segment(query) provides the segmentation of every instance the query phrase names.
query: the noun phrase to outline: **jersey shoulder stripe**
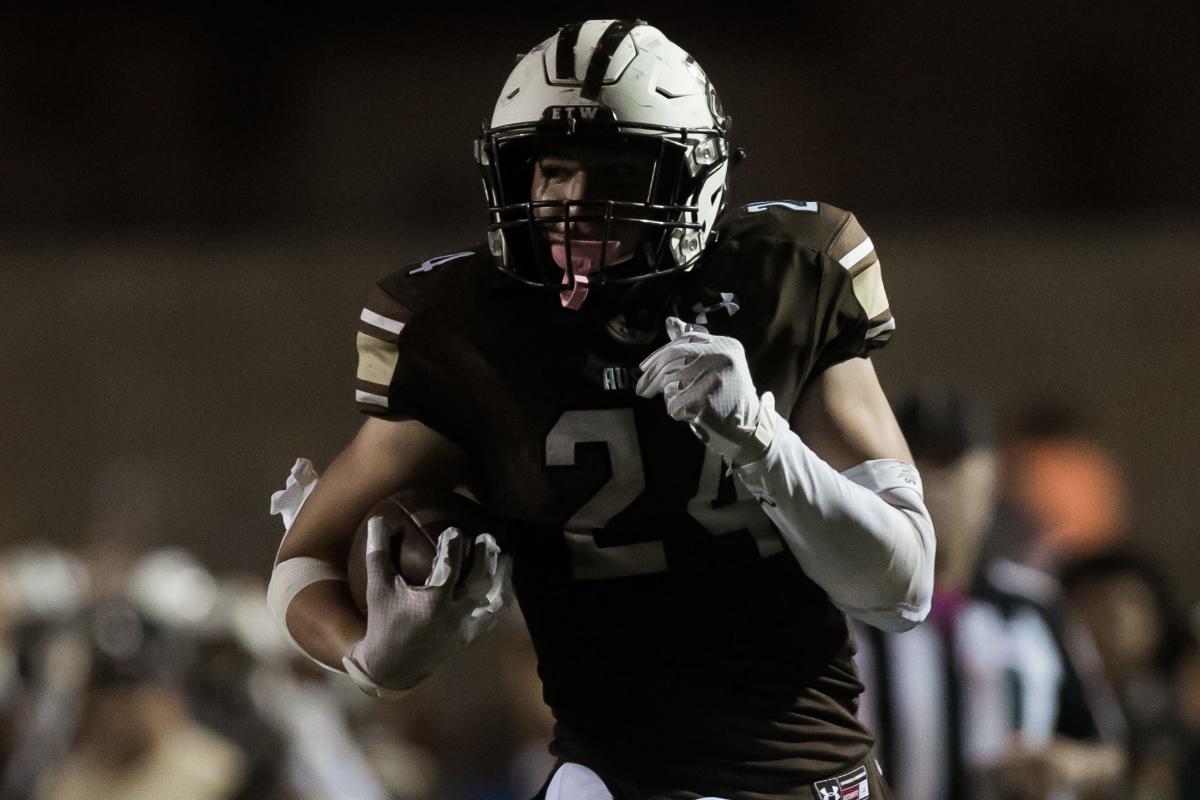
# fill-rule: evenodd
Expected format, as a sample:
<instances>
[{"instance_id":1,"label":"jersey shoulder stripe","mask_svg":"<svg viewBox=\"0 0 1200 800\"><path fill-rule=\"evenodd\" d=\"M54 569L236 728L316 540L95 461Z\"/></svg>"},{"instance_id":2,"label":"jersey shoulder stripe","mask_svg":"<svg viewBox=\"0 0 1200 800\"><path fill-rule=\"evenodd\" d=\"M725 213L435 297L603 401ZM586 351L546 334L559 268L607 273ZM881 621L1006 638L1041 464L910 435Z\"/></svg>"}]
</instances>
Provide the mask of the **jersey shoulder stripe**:
<instances>
[{"instance_id":1,"label":"jersey shoulder stripe","mask_svg":"<svg viewBox=\"0 0 1200 800\"><path fill-rule=\"evenodd\" d=\"M878 347L887 341L896 327L883 280L881 263L873 241L853 213L819 201L772 200L751 203L734 210L718 226L718 242L723 238L733 241L761 238L787 242L793 247L821 252L845 270L864 322L864 342L867 349Z\"/></svg>"},{"instance_id":2,"label":"jersey shoulder stripe","mask_svg":"<svg viewBox=\"0 0 1200 800\"><path fill-rule=\"evenodd\" d=\"M841 224L829 242L826 252L840 264L851 276L854 293L871 325L866 336L868 342L881 336L890 335L895 326L883 281L881 265L874 244L853 213L837 210L837 214L841 217Z\"/></svg>"},{"instance_id":3,"label":"jersey shoulder stripe","mask_svg":"<svg viewBox=\"0 0 1200 800\"><path fill-rule=\"evenodd\" d=\"M423 318L435 318L440 312L440 306L460 296L462 291L476 285L480 268L490 266L490 258L481 247L473 247L407 264L384 277L371 287L359 315L356 337L357 366L355 388L356 403L362 412L377 416L393 416L404 411L399 405L394 391L402 359L402 349L407 329Z\"/></svg>"},{"instance_id":4,"label":"jersey shoulder stripe","mask_svg":"<svg viewBox=\"0 0 1200 800\"><path fill-rule=\"evenodd\" d=\"M399 340L412 315L411 311L377 284L371 288L360 315L356 339L358 362L356 374L355 395L360 410L375 415L384 414L390 410L389 388L393 382L399 357Z\"/></svg>"}]
</instances>

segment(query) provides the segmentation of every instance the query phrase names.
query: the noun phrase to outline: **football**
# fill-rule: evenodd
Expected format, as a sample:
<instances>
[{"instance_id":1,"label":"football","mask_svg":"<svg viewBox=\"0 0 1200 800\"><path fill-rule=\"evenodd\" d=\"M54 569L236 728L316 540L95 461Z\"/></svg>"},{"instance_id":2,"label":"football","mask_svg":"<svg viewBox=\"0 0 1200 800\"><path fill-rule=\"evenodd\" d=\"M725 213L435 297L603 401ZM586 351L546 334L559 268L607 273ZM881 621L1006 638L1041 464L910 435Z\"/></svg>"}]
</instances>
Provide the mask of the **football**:
<instances>
[{"instance_id":1,"label":"football","mask_svg":"<svg viewBox=\"0 0 1200 800\"><path fill-rule=\"evenodd\" d=\"M464 537L465 557L459 576L460 581L469 571L472 557L472 545L476 536L489 530L485 513L477 503L465 496L447 490L413 487L390 496L367 513L354 538L348 563L348 578L354 601L361 611L366 612L366 547L368 521L382 516L388 539L390 556L397 573L411 586L423 586L431 571L438 539L445 529L452 526L460 528Z\"/></svg>"}]
</instances>

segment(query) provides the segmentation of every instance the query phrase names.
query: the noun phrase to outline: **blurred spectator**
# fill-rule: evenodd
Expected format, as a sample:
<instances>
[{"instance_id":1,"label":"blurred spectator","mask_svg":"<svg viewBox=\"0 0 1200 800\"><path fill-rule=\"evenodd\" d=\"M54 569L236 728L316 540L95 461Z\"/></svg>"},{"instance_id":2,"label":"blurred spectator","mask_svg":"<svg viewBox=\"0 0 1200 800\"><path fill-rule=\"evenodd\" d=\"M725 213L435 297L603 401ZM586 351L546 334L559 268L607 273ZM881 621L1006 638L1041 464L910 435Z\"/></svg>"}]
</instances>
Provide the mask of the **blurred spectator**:
<instances>
[{"instance_id":1,"label":"blurred spectator","mask_svg":"<svg viewBox=\"0 0 1200 800\"><path fill-rule=\"evenodd\" d=\"M184 687L189 706L197 722L229 739L246 755L246 774L239 795L247 800L277 800L294 796L287 788L283 767L287 743L285 737L255 709L249 693L248 680L255 668L253 657L233 636L224 633L207 637L199 643L194 662L186 677Z\"/></svg>"},{"instance_id":2,"label":"blurred spectator","mask_svg":"<svg viewBox=\"0 0 1200 800\"><path fill-rule=\"evenodd\" d=\"M1165 576L1151 561L1134 552L1113 550L1084 557L1066 565L1060 575L1071 609L1087 626L1097 644L1103 668L1120 701L1130 725L1131 784L1138 798L1174 798L1189 782L1180 773L1189 760L1188 730L1200 730L1195 717L1189 726L1188 715L1200 700L1190 693L1200 687L1192 682L1185 653L1195 649L1178 609L1167 590Z\"/></svg>"},{"instance_id":3,"label":"blurred spectator","mask_svg":"<svg viewBox=\"0 0 1200 800\"><path fill-rule=\"evenodd\" d=\"M170 631L150 619L122 597L98 602L81 620L88 645L89 679L80 696L80 715L71 751L62 764L48 765L32 795L39 800L69 800L105 797L126 799L173 797L182 800L230 800L239 796L246 777L247 758L234 743L195 722L178 682L191 657L189 642L175 640Z\"/></svg>"},{"instance_id":4,"label":"blurred spectator","mask_svg":"<svg viewBox=\"0 0 1200 800\"><path fill-rule=\"evenodd\" d=\"M34 544L0 555L0 660L6 663L6 689L0 696L0 727L3 731L3 766L0 795L3 800L27 799L48 764L64 757L69 750L71 733L77 724L79 701L90 667L87 641L76 622L86 608L90 583L88 571L80 560L49 545Z\"/></svg>"},{"instance_id":5,"label":"blurred spectator","mask_svg":"<svg viewBox=\"0 0 1200 800\"><path fill-rule=\"evenodd\" d=\"M34 544L0 557L0 800L72 800L76 798L226 798L230 800L322 800L345 797L357 800L523 800L536 792L552 762L547 750L551 720L541 698L530 643L519 615L514 613L477 647L485 652L464 658L399 703L378 702L293 652L280 635L265 606L265 585L260 577L215 578L188 553L174 548L138 553L133 546L141 537L129 533L106 552L94 540L86 561L46 544Z\"/></svg>"},{"instance_id":6,"label":"blurred spectator","mask_svg":"<svg viewBox=\"0 0 1200 800\"><path fill-rule=\"evenodd\" d=\"M1157 567L1137 553L1120 550L1094 554L1066 564L1059 575L1071 607L1092 633L1108 680L1129 710L1136 713L1151 705L1157 710L1169 707L1168 675L1181 650L1186 646L1187 630L1167 589L1165 577Z\"/></svg>"},{"instance_id":7,"label":"blurred spectator","mask_svg":"<svg viewBox=\"0 0 1200 800\"><path fill-rule=\"evenodd\" d=\"M998 531L1010 548L1000 551L1018 561L1051 573L1059 563L1113 546L1128 525L1128 490L1124 472L1112 454L1090 435L1085 417L1068 403L1045 401L1028 407L1002 447L1001 474L1001 524Z\"/></svg>"},{"instance_id":8,"label":"blurred spectator","mask_svg":"<svg viewBox=\"0 0 1200 800\"><path fill-rule=\"evenodd\" d=\"M109 572L101 583L79 558L40 543L0 557L0 620L8 621L0 633L14 671L15 690L1 693L6 745L0 797L9 800L76 798L278 798L267 787L279 782L269 766L279 760L278 751L259 758L278 736L260 725L256 731L256 748L248 753L243 744L199 720L223 701L227 708L238 701L225 686L222 698L189 691L189 680L212 664L198 658L222 629L212 626L217 590L212 577L189 556L179 551L161 551L144 557L122 573ZM254 710L244 705L233 711L241 727L254 724Z\"/></svg>"},{"instance_id":9,"label":"blurred spectator","mask_svg":"<svg viewBox=\"0 0 1200 800\"><path fill-rule=\"evenodd\" d=\"M943 798L1069 798L1107 789L1120 774L1124 758L1116 743L1122 731L1119 711L1102 681L1096 657L1084 634L1064 616L1056 583L1049 576L1003 558L982 557L997 498L998 458L990 419L980 406L957 393L927 392L897 405L896 413L919 468L939 539L933 608L927 623L901 635L860 628L858 666L866 688L859 711L878 734L882 764L900 800L939 800Z\"/></svg>"}]
</instances>

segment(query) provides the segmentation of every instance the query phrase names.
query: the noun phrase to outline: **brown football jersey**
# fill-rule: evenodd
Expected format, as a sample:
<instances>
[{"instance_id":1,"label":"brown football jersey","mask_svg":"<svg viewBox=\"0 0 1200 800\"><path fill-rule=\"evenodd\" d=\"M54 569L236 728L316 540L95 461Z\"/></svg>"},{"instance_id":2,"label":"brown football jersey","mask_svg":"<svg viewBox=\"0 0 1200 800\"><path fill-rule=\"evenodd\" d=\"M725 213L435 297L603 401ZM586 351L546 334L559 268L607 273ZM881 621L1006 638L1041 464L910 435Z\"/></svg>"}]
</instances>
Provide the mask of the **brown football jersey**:
<instances>
[{"instance_id":1,"label":"brown football jersey","mask_svg":"<svg viewBox=\"0 0 1200 800\"><path fill-rule=\"evenodd\" d=\"M668 418L661 397L644 399L634 394L638 362L668 340L662 322L669 313L742 341L757 389L774 391L779 412L788 415L807 384L824 369L884 343L894 327L873 245L853 215L824 204L776 201L727 210L701 263L689 272L652 281L663 312L642 337L625 300L595 288L579 312L562 308L556 294L529 289L497 271L484 245L402 268L374 286L360 320L357 398L363 412L388 417L414 416L465 448L475 466L480 498L495 519L502 548L514 555L514 585L538 655L545 698L558 719L554 751L648 797L779 798L866 755L872 737L854 718L860 684L851 661L853 646L844 616L802 571L754 500L686 425Z\"/></svg>"}]
</instances>

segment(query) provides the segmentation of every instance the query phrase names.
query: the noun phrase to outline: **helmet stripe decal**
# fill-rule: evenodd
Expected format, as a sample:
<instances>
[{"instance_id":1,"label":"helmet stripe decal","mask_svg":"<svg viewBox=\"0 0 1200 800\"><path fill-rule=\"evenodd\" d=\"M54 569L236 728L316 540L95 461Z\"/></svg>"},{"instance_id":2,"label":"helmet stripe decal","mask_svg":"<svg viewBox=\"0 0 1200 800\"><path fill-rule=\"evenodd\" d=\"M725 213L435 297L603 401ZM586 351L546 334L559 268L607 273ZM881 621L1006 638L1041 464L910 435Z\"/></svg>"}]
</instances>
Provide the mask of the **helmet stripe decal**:
<instances>
[{"instance_id":1,"label":"helmet stripe decal","mask_svg":"<svg viewBox=\"0 0 1200 800\"><path fill-rule=\"evenodd\" d=\"M559 30L556 52L556 80L572 79L576 78L575 69L575 48L582 23L572 23L564 26Z\"/></svg>"},{"instance_id":2,"label":"helmet stripe decal","mask_svg":"<svg viewBox=\"0 0 1200 800\"><path fill-rule=\"evenodd\" d=\"M620 20L612 22L599 39L591 57L581 92L581 98L589 100L597 100L600 89L616 49L633 28L643 23L639 20Z\"/></svg>"}]
</instances>

